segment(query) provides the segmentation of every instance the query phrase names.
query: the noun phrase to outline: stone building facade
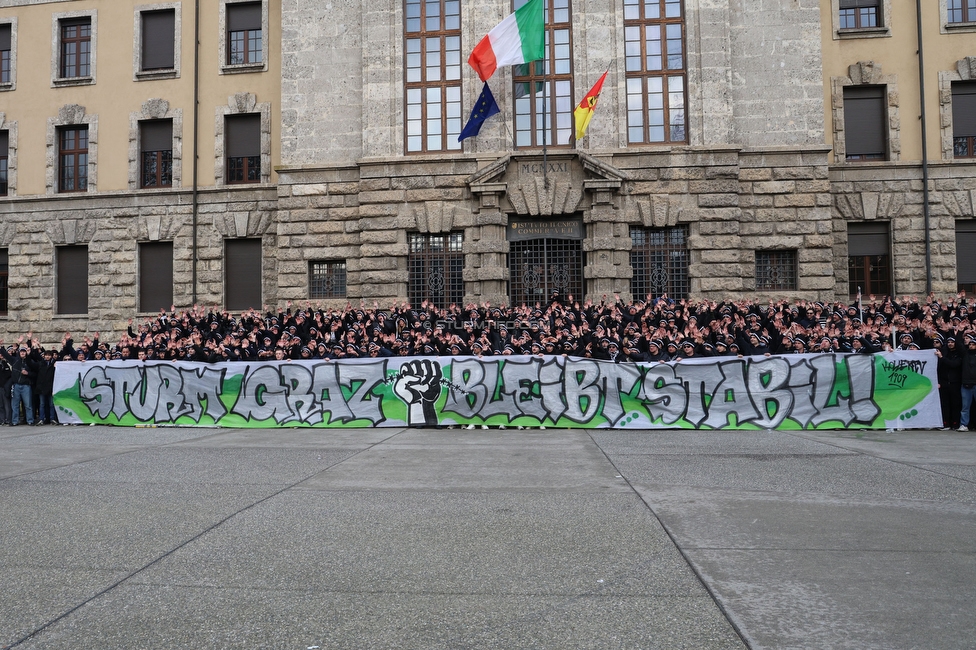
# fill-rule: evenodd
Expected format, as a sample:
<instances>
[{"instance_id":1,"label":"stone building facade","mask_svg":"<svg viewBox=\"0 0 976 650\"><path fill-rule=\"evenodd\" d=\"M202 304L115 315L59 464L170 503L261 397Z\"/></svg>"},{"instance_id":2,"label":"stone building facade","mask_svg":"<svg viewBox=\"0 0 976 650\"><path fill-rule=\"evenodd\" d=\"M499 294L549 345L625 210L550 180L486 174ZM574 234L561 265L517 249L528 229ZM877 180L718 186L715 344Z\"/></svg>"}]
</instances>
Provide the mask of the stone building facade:
<instances>
[{"instance_id":1,"label":"stone building facade","mask_svg":"<svg viewBox=\"0 0 976 650\"><path fill-rule=\"evenodd\" d=\"M895 294L949 293L968 286L965 245L975 240L976 158L959 155L965 95L976 81L975 17L954 14L955 0L941 0L923 15L925 93L920 92L914 8L879 0L853 20L841 0L661 0L658 4L627 0L547 0L551 77L503 67L488 82L501 111L461 144L454 137L484 86L465 60L476 42L523 1L468 2L403 0L220 0L214 3L101 0L0 0L0 51L9 40L9 75L0 81L0 143L6 138L6 194L0 197L0 264L7 262L6 316L0 315L0 336L8 340L31 329L50 344L68 330L118 338L130 318L148 317L161 306L145 298L156 274L147 257L155 243L172 250L172 303L240 309L288 303L389 305L393 301L532 303L559 291L595 301L618 294L625 299L668 293L693 298L848 300L856 287ZM145 188L143 127L152 121L170 125L170 185ZM83 192L62 192L60 134L77 128L87 134L87 186ZM66 78L61 71L62 27L80 22L94 28L90 74ZM174 55L170 68L142 70L146 14L172 16ZM88 256L84 307L65 314L59 254L80 245ZM252 116L257 144L249 159L259 169L249 183L231 182L232 122ZM861 156L860 117L848 111L862 95L880 109L882 157ZM606 70L610 71L584 139L572 137L571 109ZM229 60L233 33L248 16L260 25L243 28L252 60ZM924 107L929 120L926 134L915 124ZM132 33L124 47L108 34ZM430 96L449 97L435 108ZM425 22L436 8L439 24Z\"/></svg>"}]
</instances>

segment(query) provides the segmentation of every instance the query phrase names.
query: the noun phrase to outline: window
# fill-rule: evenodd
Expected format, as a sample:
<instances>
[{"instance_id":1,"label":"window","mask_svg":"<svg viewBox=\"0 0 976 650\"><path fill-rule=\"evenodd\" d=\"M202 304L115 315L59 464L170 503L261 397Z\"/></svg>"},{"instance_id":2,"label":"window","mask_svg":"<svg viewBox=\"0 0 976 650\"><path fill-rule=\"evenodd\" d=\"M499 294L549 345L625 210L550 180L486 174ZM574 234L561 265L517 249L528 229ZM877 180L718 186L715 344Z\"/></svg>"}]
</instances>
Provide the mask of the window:
<instances>
[{"instance_id":1,"label":"window","mask_svg":"<svg viewBox=\"0 0 976 650\"><path fill-rule=\"evenodd\" d=\"M72 245L56 247L57 297L56 314L86 314L88 310L88 245Z\"/></svg>"},{"instance_id":2,"label":"window","mask_svg":"<svg viewBox=\"0 0 976 650\"><path fill-rule=\"evenodd\" d=\"M408 300L415 306L426 300L438 307L446 307L453 303L462 304L463 294L463 280L462 276L464 263L462 248L463 235L460 231L447 234L428 235L416 233L408 234Z\"/></svg>"},{"instance_id":3,"label":"window","mask_svg":"<svg viewBox=\"0 0 976 650\"><path fill-rule=\"evenodd\" d=\"M845 126L846 160L852 162L880 160L887 160L886 131L886 86L849 86L844 88L844 120Z\"/></svg>"},{"instance_id":4,"label":"window","mask_svg":"<svg viewBox=\"0 0 976 650\"><path fill-rule=\"evenodd\" d=\"M795 250L769 250L765 251L756 251L756 291L791 291L797 289L797 255Z\"/></svg>"},{"instance_id":5,"label":"window","mask_svg":"<svg viewBox=\"0 0 976 650\"><path fill-rule=\"evenodd\" d=\"M545 56L543 60L520 65L514 68L514 134L516 147L567 146L571 144L573 135L573 83L570 0L545 0ZM516 0L514 8L519 9L528 0Z\"/></svg>"},{"instance_id":6,"label":"window","mask_svg":"<svg viewBox=\"0 0 976 650\"><path fill-rule=\"evenodd\" d=\"M346 298L346 263L342 261L314 261L309 263L309 298L316 299Z\"/></svg>"},{"instance_id":7,"label":"window","mask_svg":"<svg viewBox=\"0 0 976 650\"><path fill-rule=\"evenodd\" d=\"M8 166L9 142L8 131L4 130L0 132L0 196L6 196L8 193Z\"/></svg>"},{"instance_id":8,"label":"window","mask_svg":"<svg viewBox=\"0 0 976 650\"><path fill-rule=\"evenodd\" d=\"M859 290L865 295L891 295L891 267L889 249L889 228L886 222L871 222L869 223L849 223L848 228L849 296L856 296Z\"/></svg>"},{"instance_id":9,"label":"window","mask_svg":"<svg viewBox=\"0 0 976 650\"><path fill-rule=\"evenodd\" d=\"M140 187L145 188L171 187L173 183L173 120L152 120L139 122L140 136Z\"/></svg>"},{"instance_id":10,"label":"window","mask_svg":"<svg viewBox=\"0 0 976 650\"><path fill-rule=\"evenodd\" d=\"M228 65L240 65L259 64L263 62L262 20L262 2L226 4L227 46L227 56L226 60Z\"/></svg>"},{"instance_id":11,"label":"window","mask_svg":"<svg viewBox=\"0 0 976 650\"><path fill-rule=\"evenodd\" d=\"M0 315L8 315L9 294L8 285L9 270L8 257L8 250L5 248L0 249Z\"/></svg>"},{"instance_id":12,"label":"window","mask_svg":"<svg viewBox=\"0 0 976 650\"><path fill-rule=\"evenodd\" d=\"M461 102L461 67L460 0L406 0L405 13L406 17L405 36L406 152L428 152L462 149L458 139L462 125Z\"/></svg>"},{"instance_id":13,"label":"window","mask_svg":"<svg viewBox=\"0 0 976 650\"><path fill-rule=\"evenodd\" d=\"M973 253L976 249L976 219L956 220L956 254L957 290L961 291L966 290L971 296L976 290L976 257Z\"/></svg>"},{"instance_id":14,"label":"window","mask_svg":"<svg viewBox=\"0 0 976 650\"><path fill-rule=\"evenodd\" d=\"M229 310L241 311L253 308L260 309L262 305L262 243L260 239L234 239L225 241L225 307Z\"/></svg>"},{"instance_id":15,"label":"window","mask_svg":"<svg viewBox=\"0 0 976 650\"><path fill-rule=\"evenodd\" d=\"M161 309L169 309L173 303L173 242L148 242L139 244L139 309L143 312L157 312Z\"/></svg>"},{"instance_id":16,"label":"window","mask_svg":"<svg viewBox=\"0 0 976 650\"><path fill-rule=\"evenodd\" d=\"M958 158L976 158L976 81L952 82L953 157ZM972 0L975 4L976 0Z\"/></svg>"},{"instance_id":17,"label":"window","mask_svg":"<svg viewBox=\"0 0 976 650\"><path fill-rule=\"evenodd\" d=\"M176 14L175 8L142 12L140 16L141 22L141 48L140 71L146 71L171 70L175 68L175 36Z\"/></svg>"},{"instance_id":18,"label":"window","mask_svg":"<svg viewBox=\"0 0 976 650\"><path fill-rule=\"evenodd\" d=\"M631 291L634 300L642 300L649 295L657 297L665 293L674 298L684 298L690 294L689 275L689 253L687 245L688 231L686 226L667 228L645 228L631 226L630 233L632 244L629 261L634 273L631 282Z\"/></svg>"},{"instance_id":19,"label":"window","mask_svg":"<svg viewBox=\"0 0 976 650\"><path fill-rule=\"evenodd\" d=\"M12 31L10 23L6 24L0 24L0 84L8 84L12 83L12 61L11 57L12 47Z\"/></svg>"},{"instance_id":20,"label":"window","mask_svg":"<svg viewBox=\"0 0 976 650\"><path fill-rule=\"evenodd\" d=\"M91 76L91 43L92 31L91 18L65 19L60 21L60 77L64 79L87 77Z\"/></svg>"},{"instance_id":21,"label":"window","mask_svg":"<svg viewBox=\"0 0 976 650\"><path fill-rule=\"evenodd\" d=\"M238 183L259 183L261 179L261 116L257 113L226 115L225 142L225 149L227 153L227 165L226 180L227 184Z\"/></svg>"},{"instance_id":22,"label":"window","mask_svg":"<svg viewBox=\"0 0 976 650\"><path fill-rule=\"evenodd\" d=\"M959 23L976 22L976 0L948 0L947 5L947 17L949 23Z\"/></svg>"},{"instance_id":23,"label":"window","mask_svg":"<svg viewBox=\"0 0 976 650\"><path fill-rule=\"evenodd\" d=\"M58 192L79 192L87 190L88 156L88 126L72 126L59 129L58 134L59 160L58 164L59 178Z\"/></svg>"},{"instance_id":24,"label":"window","mask_svg":"<svg viewBox=\"0 0 976 650\"><path fill-rule=\"evenodd\" d=\"M685 96L684 18L681 0L624 0L624 25L628 142L633 144L650 143L684 143L688 141L685 117Z\"/></svg>"},{"instance_id":25,"label":"window","mask_svg":"<svg viewBox=\"0 0 976 650\"><path fill-rule=\"evenodd\" d=\"M878 27L883 26L881 15L881 0L840 0L839 29L858 29Z\"/></svg>"}]
</instances>

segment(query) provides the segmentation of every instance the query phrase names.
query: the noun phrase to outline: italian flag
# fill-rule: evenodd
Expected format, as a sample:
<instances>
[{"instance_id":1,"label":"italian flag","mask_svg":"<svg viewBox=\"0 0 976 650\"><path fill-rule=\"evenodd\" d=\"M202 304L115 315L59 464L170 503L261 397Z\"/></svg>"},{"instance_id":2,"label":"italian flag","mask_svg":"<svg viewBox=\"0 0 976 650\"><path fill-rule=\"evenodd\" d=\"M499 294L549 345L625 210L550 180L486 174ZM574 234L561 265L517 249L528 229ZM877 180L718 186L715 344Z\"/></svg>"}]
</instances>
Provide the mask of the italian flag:
<instances>
[{"instance_id":1,"label":"italian flag","mask_svg":"<svg viewBox=\"0 0 976 650\"><path fill-rule=\"evenodd\" d=\"M528 63L543 58L545 49L543 0L530 0L526 4L507 17L487 34L472 51L468 61L478 74L482 81L487 81L498 67Z\"/></svg>"}]
</instances>

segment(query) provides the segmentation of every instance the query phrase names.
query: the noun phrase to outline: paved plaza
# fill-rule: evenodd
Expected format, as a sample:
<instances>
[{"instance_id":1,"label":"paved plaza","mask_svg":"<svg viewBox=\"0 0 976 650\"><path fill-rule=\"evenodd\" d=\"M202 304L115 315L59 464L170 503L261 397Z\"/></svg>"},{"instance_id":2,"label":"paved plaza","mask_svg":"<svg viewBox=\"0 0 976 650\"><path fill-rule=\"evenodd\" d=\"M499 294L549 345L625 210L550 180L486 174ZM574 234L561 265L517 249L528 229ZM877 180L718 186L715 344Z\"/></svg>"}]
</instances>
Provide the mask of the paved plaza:
<instances>
[{"instance_id":1,"label":"paved plaza","mask_svg":"<svg viewBox=\"0 0 976 650\"><path fill-rule=\"evenodd\" d=\"M972 648L976 634L976 434L920 431L750 432L366 429L348 430L257 430L25 426L0 430L0 648L44 648L497 649Z\"/></svg>"}]
</instances>

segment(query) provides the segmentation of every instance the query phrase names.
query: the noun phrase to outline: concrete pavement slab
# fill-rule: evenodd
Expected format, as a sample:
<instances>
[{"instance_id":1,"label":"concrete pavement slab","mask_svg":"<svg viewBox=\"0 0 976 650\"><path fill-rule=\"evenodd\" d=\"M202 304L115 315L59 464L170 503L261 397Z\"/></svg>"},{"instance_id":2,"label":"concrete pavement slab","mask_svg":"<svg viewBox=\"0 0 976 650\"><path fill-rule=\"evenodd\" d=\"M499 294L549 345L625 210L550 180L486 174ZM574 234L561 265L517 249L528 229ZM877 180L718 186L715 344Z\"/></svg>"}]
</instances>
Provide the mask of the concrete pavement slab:
<instances>
[{"instance_id":1,"label":"concrete pavement slab","mask_svg":"<svg viewBox=\"0 0 976 650\"><path fill-rule=\"evenodd\" d=\"M650 650L737 650L745 647L708 597L669 598L605 596L598 592L575 596L432 594L367 593L353 594L324 591L231 591L224 589L128 585L92 603L17 648L25 650L84 647L95 637L101 650L130 650L134 648L270 648L286 650L353 648L360 650L414 648L429 650L510 650L518 648L601 650L644 648Z\"/></svg>"},{"instance_id":2,"label":"concrete pavement slab","mask_svg":"<svg viewBox=\"0 0 976 650\"><path fill-rule=\"evenodd\" d=\"M578 491L583 489L629 491L627 484L584 431L556 431L527 435L518 431L435 431L407 430L384 444L371 448L341 464L306 481L301 487L308 489L410 489L479 490L570 489Z\"/></svg>"},{"instance_id":3,"label":"concrete pavement slab","mask_svg":"<svg viewBox=\"0 0 976 650\"><path fill-rule=\"evenodd\" d=\"M0 643L23 648L345 647L368 648L969 648L975 607L976 438L948 432L771 432L432 430L138 430L65 427L79 434L80 445L28 435L0 436L0 450L13 449L40 470L0 480L0 517L10 532L0 531L0 591L16 594L18 603L0 605ZM65 454L56 468L37 460L53 450Z\"/></svg>"},{"instance_id":4,"label":"concrete pavement slab","mask_svg":"<svg viewBox=\"0 0 976 650\"><path fill-rule=\"evenodd\" d=\"M244 512L198 541L179 550L134 579L135 583L174 584L235 589L327 589L343 592L493 594L574 596L597 590L606 594L634 596L703 596L708 595L654 517L635 494L546 492L501 494L425 492L316 492L296 490L274 497Z\"/></svg>"}]
</instances>

